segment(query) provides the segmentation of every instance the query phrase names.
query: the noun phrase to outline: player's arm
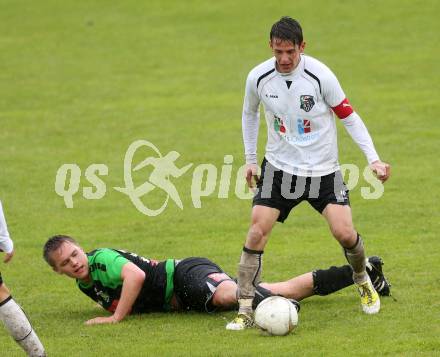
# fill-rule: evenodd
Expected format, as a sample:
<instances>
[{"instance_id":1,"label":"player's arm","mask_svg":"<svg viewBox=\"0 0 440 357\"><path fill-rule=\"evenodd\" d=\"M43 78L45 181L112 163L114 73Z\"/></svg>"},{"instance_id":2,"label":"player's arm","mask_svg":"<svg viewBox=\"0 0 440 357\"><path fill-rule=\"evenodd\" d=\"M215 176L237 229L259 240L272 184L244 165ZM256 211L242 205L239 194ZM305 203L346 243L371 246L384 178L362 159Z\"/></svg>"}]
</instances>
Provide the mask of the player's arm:
<instances>
[{"instance_id":1,"label":"player's arm","mask_svg":"<svg viewBox=\"0 0 440 357\"><path fill-rule=\"evenodd\" d=\"M1 202L0 200L0 251L2 251L6 253L4 258L4 262L7 263L11 260L14 254L14 247L8 231L6 222Z\"/></svg>"},{"instance_id":2,"label":"player's arm","mask_svg":"<svg viewBox=\"0 0 440 357\"><path fill-rule=\"evenodd\" d=\"M362 151L366 157L371 169L383 183L390 177L390 165L381 161L377 153L370 135L362 119L354 110L345 95L337 79L332 72L329 74L324 82L324 98L331 107L333 111L342 122L349 135Z\"/></svg>"},{"instance_id":3,"label":"player's arm","mask_svg":"<svg viewBox=\"0 0 440 357\"><path fill-rule=\"evenodd\" d=\"M133 305L140 292L145 279L145 273L141 269L131 262L128 262L122 267L121 278L123 282L122 286L121 295L116 309L113 315L108 317L97 317L86 322L88 325L108 323L116 323L124 319L126 315L130 313Z\"/></svg>"},{"instance_id":4,"label":"player's arm","mask_svg":"<svg viewBox=\"0 0 440 357\"><path fill-rule=\"evenodd\" d=\"M117 322L121 321L126 315L130 313L133 305L139 294L144 282L145 278L145 272L133 263L129 262L130 263L125 264L122 270L121 276L123 283L120 300L116 309L113 315L114 320Z\"/></svg>"},{"instance_id":5,"label":"player's arm","mask_svg":"<svg viewBox=\"0 0 440 357\"><path fill-rule=\"evenodd\" d=\"M246 177L247 183L250 188L254 187L252 180L253 178L257 178L258 167L257 162L257 145L259 126L259 121L260 117L259 108L260 100L257 91L257 84L251 73L247 78L242 115L242 132L245 151L246 167Z\"/></svg>"},{"instance_id":6,"label":"player's arm","mask_svg":"<svg viewBox=\"0 0 440 357\"><path fill-rule=\"evenodd\" d=\"M376 151L371 137L364 123L360 117L351 107L351 106L346 98L342 103L333 109L334 111L342 121L345 128L355 143L360 147L367 159L371 169L383 183L390 177L390 165L381 161ZM351 109L351 113L348 116L344 117L346 109ZM343 104L347 107L342 108Z\"/></svg>"}]
</instances>

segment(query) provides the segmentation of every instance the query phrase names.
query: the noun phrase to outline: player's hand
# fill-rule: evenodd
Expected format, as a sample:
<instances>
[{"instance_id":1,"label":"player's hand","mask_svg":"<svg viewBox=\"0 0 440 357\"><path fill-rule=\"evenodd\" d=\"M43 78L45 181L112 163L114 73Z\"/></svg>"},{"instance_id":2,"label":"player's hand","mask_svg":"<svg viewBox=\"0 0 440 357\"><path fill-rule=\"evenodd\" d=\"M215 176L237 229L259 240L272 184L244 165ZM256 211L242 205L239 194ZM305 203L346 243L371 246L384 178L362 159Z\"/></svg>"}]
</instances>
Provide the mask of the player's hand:
<instances>
[{"instance_id":1,"label":"player's hand","mask_svg":"<svg viewBox=\"0 0 440 357\"><path fill-rule=\"evenodd\" d=\"M85 322L86 325L105 324L110 324L119 322L114 318L113 314L112 316L106 317L97 317L89 320Z\"/></svg>"},{"instance_id":2,"label":"player's hand","mask_svg":"<svg viewBox=\"0 0 440 357\"><path fill-rule=\"evenodd\" d=\"M370 168L376 176L382 183L386 181L390 176L391 172L391 168L389 164L378 160L374 162L369 165Z\"/></svg>"},{"instance_id":3,"label":"player's hand","mask_svg":"<svg viewBox=\"0 0 440 357\"><path fill-rule=\"evenodd\" d=\"M246 167L246 179L248 187L253 191L254 191L256 187L256 183L259 179L258 172L258 165L256 164L247 164Z\"/></svg>"},{"instance_id":4,"label":"player's hand","mask_svg":"<svg viewBox=\"0 0 440 357\"><path fill-rule=\"evenodd\" d=\"M3 261L5 262L3 263L8 263L12 258L14 255L14 251L13 249L10 253L6 253Z\"/></svg>"}]
</instances>

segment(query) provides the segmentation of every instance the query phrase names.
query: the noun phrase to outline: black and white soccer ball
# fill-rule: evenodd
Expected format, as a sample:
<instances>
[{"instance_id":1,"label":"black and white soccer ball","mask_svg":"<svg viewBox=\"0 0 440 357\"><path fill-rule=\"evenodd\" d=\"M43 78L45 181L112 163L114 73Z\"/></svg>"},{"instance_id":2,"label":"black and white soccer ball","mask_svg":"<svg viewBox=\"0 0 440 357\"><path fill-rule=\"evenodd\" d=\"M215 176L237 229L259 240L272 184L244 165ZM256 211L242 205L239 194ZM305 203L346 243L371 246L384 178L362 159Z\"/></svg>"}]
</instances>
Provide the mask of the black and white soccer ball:
<instances>
[{"instance_id":1,"label":"black and white soccer ball","mask_svg":"<svg viewBox=\"0 0 440 357\"><path fill-rule=\"evenodd\" d=\"M262 301L257 307L255 311L255 323L262 331L266 335L283 336L288 334L295 329L298 324L298 314L296 308L292 302L285 298L280 296L272 296Z\"/></svg>"}]
</instances>

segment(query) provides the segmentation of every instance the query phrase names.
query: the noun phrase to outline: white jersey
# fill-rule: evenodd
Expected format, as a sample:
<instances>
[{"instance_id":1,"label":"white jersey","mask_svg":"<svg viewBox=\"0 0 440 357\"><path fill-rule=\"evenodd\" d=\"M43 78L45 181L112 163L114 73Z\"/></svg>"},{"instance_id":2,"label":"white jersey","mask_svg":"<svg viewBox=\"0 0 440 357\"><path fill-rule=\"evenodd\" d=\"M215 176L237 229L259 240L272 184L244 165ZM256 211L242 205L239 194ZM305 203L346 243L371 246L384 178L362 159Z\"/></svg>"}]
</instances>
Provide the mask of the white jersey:
<instances>
[{"instance_id":1,"label":"white jersey","mask_svg":"<svg viewBox=\"0 0 440 357\"><path fill-rule=\"evenodd\" d=\"M301 55L300 62L293 72L285 74L277 71L274 57L255 67L250 73L247 78L242 120L246 159L246 163L257 163L256 153L259 119L259 104L263 102L268 131L265 157L274 166L282 171L301 176L323 176L339 170L336 126L333 111L344 120L347 130L365 153L370 163L379 159L367 130L359 116L352 109L336 77L329 68L317 60L307 55Z\"/></svg>"},{"instance_id":2,"label":"white jersey","mask_svg":"<svg viewBox=\"0 0 440 357\"><path fill-rule=\"evenodd\" d=\"M13 249L13 243L11 239L10 238L5 218L3 213L3 209L0 201L0 249L7 253L11 253Z\"/></svg>"}]
</instances>

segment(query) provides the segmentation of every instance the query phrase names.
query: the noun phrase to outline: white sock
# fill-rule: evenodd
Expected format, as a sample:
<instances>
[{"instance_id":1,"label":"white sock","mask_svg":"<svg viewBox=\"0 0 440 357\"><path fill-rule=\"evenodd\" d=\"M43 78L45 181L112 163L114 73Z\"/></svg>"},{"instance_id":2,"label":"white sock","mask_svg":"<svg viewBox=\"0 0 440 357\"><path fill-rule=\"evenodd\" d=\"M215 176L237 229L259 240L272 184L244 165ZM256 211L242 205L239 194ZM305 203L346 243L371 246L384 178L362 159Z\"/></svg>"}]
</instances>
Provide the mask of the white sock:
<instances>
[{"instance_id":1,"label":"white sock","mask_svg":"<svg viewBox=\"0 0 440 357\"><path fill-rule=\"evenodd\" d=\"M14 339L25 351L30 357L42 357L46 356L44 348L35 332L34 332L32 327L24 312L16 302L10 297L0 303L0 320L2 320L10 334Z\"/></svg>"}]
</instances>

